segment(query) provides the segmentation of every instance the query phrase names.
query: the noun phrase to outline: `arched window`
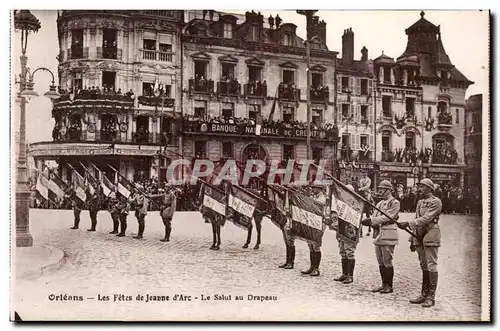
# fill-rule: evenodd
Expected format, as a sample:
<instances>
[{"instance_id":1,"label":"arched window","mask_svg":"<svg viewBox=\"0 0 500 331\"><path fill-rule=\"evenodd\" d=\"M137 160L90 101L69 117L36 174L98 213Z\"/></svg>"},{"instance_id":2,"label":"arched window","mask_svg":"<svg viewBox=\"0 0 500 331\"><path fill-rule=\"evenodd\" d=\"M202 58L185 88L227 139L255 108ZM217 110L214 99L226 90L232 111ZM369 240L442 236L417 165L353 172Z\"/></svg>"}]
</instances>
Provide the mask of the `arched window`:
<instances>
[{"instance_id":1,"label":"arched window","mask_svg":"<svg viewBox=\"0 0 500 331\"><path fill-rule=\"evenodd\" d=\"M382 150L385 151L390 151L392 146L392 132L390 131L383 131L382 134Z\"/></svg>"},{"instance_id":2,"label":"arched window","mask_svg":"<svg viewBox=\"0 0 500 331\"><path fill-rule=\"evenodd\" d=\"M447 103L443 101L439 101L441 102L438 102L438 114L441 113L446 113L447 111Z\"/></svg>"},{"instance_id":3,"label":"arched window","mask_svg":"<svg viewBox=\"0 0 500 331\"><path fill-rule=\"evenodd\" d=\"M407 132L405 138L405 147L408 148L415 148L415 133L411 132Z\"/></svg>"}]
</instances>

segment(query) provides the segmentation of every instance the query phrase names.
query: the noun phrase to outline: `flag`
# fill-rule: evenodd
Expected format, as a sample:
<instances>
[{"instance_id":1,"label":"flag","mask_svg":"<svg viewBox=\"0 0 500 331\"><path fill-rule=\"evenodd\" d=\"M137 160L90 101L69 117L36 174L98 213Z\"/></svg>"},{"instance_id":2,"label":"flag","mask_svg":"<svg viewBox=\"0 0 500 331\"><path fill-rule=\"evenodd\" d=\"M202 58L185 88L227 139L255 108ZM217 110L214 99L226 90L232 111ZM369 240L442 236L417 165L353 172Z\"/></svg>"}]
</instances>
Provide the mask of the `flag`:
<instances>
[{"instance_id":1,"label":"flag","mask_svg":"<svg viewBox=\"0 0 500 331\"><path fill-rule=\"evenodd\" d=\"M38 176L35 188L38 192L45 200L49 200L48 186L48 182L45 176L41 175L43 174L41 172L39 176Z\"/></svg>"},{"instance_id":2,"label":"flag","mask_svg":"<svg viewBox=\"0 0 500 331\"><path fill-rule=\"evenodd\" d=\"M330 204L330 212L333 214L331 218L336 218L338 222L338 234L346 240L352 243L357 243L358 241L361 221L364 204L363 200L358 195L347 188L341 183L334 179L331 189Z\"/></svg>"},{"instance_id":3,"label":"flag","mask_svg":"<svg viewBox=\"0 0 500 331\"><path fill-rule=\"evenodd\" d=\"M287 197L286 194L287 190L283 187L276 185L268 185L268 194L269 200L273 203L274 211L270 218L273 223L281 229L283 229L286 224L287 220L287 212L285 208L285 202Z\"/></svg>"},{"instance_id":4,"label":"flag","mask_svg":"<svg viewBox=\"0 0 500 331\"><path fill-rule=\"evenodd\" d=\"M251 193L247 190L239 186L235 185L231 185L229 192L228 201L228 212L229 216L234 216L229 218L235 225L243 228L247 230L251 225L251 221L255 213L256 207L259 202L259 198L255 195Z\"/></svg>"},{"instance_id":5,"label":"flag","mask_svg":"<svg viewBox=\"0 0 500 331\"><path fill-rule=\"evenodd\" d=\"M268 121L271 121L273 119L277 103L278 97L278 93L279 87L276 91L273 103L269 116Z\"/></svg>"},{"instance_id":6,"label":"flag","mask_svg":"<svg viewBox=\"0 0 500 331\"><path fill-rule=\"evenodd\" d=\"M226 205L224 201L226 196L225 192L203 181L200 191L202 197L202 201L201 212L203 216L211 220L221 219L225 219L226 213Z\"/></svg>"},{"instance_id":7,"label":"flag","mask_svg":"<svg viewBox=\"0 0 500 331\"><path fill-rule=\"evenodd\" d=\"M90 166L91 170L92 169L96 176L96 178L100 183L103 177L103 174L101 170L93 163L91 161Z\"/></svg>"},{"instance_id":8,"label":"flag","mask_svg":"<svg viewBox=\"0 0 500 331\"><path fill-rule=\"evenodd\" d=\"M101 186L103 190L103 192L106 197L110 195L112 191L113 192L116 191L116 186L108 179L106 175L103 174L101 178Z\"/></svg>"},{"instance_id":9,"label":"flag","mask_svg":"<svg viewBox=\"0 0 500 331\"><path fill-rule=\"evenodd\" d=\"M85 193L86 186L86 182L84 178L74 169L72 171L72 179L74 187L74 192L75 190L76 196L83 202L87 201L86 200L86 191Z\"/></svg>"},{"instance_id":10,"label":"flag","mask_svg":"<svg viewBox=\"0 0 500 331\"><path fill-rule=\"evenodd\" d=\"M298 192L293 191L289 191L289 202L291 218L291 235L301 239L313 243L321 244L323 234L325 227L323 222L324 206L325 205L308 196Z\"/></svg>"},{"instance_id":11,"label":"flag","mask_svg":"<svg viewBox=\"0 0 500 331\"><path fill-rule=\"evenodd\" d=\"M117 182L117 188L118 192L124 196L125 198L129 198L129 197L131 194L131 187L132 189L130 182L121 176L118 175Z\"/></svg>"},{"instance_id":12,"label":"flag","mask_svg":"<svg viewBox=\"0 0 500 331\"><path fill-rule=\"evenodd\" d=\"M58 198L62 200L65 196L65 193L68 187L66 183L53 171L50 171L49 176L48 187L51 192ZM54 199L52 200L56 200L58 199Z\"/></svg>"}]
</instances>

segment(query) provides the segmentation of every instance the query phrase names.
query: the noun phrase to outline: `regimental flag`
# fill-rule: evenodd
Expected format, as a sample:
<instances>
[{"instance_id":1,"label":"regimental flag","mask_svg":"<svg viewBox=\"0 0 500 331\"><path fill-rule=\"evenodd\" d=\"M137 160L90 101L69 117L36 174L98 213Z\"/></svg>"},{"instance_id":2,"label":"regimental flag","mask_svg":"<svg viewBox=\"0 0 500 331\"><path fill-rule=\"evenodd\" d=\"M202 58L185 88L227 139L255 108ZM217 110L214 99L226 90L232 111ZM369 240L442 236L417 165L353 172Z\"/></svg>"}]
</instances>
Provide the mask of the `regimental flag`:
<instances>
[{"instance_id":1,"label":"regimental flag","mask_svg":"<svg viewBox=\"0 0 500 331\"><path fill-rule=\"evenodd\" d=\"M83 202L85 202L87 198L86 193L86 182L84 178L74 169L72 171L72 180L75 192L77 197Z\"/></svg>"},{"instance_id":2,"label":"regimental flag","mask_svg":"<svg viewBox=\"0 0 500 331\"><path fill-rule=\"evenodd\" d=\"M337 219L338 234L351 243L357 243L359 239L359 233L364 203L360 196L353 192L335 179L331 187L330 206L330 210L332 215L332 219Z\"/></svg>"},{"instance_id":3,"label":"regimental flag","mask_svg":"<svg viewBox=\"0 0 500 331\"><path fill-rule=\"evenodd\" d=\"M325 205L307 195L294 191L288 191L291 219L291 235L311 243L321 244L325 227L323 222L324 206Z\"/></svg>"},{"instance_id":4,"label":"regimental flag","mask_svg":"<svg viewBox=\"0 0 500 331\"><path fill-rule=\"evenodd\" d=\"M264 204L264 200L254 193L242 187L235 185L231 185L229 190L228 201L228 219L232 221L237 226L247 230L251 225L251 221L256 211L260 212L265 212L266 209Z\"/></svg>"},{"instance_id":5,"label":"regimental flag","mask_svg":"<svg viewBox=\"0 0 500 331\"><path fill-rule=\"evenodd\" d=\"M226 200L226 193L218 188L203 181L200 190L200 194L202 199L201 210L200 210L203 216L211 220L216 220L224 222L226 215L226 211L227 207L225 202Z\"/></svg>"},{"instance_id":6,"label":"regimental flag","mask_svg":"<svg viewBox=\"0 0 500 331\"><path fill-rule=\"evenodd\" d=\"M107 197L112 193L110 192L115 192L117 188L116 187L107 177L105 174L102 174L101 181L101 186L103 190L103 194Z\"/></svg>"},{"instance_id":7,"label":"regimental flag","mask_svg":"<svg viewBox=\"0 0 500 331\"><path fill-rule=\"evenodd\" d=\"M48 180L47 179L42 173L41 171L38 177L35 188L36 190L39 194L42 197L46 200L50 200L49 199Z\"/></svg>"},{"instance_id":8,"label":"regimental flag","mask_svg":"<svg viewBox=\"0 0 500 331\"><path fill-rule=\"evenodd\" d=\"M116 173L117 179L117 191L126 198L129 198L131 194L132 186L130 182L128 180L117 174Z\"/></svg>"},{"instance_id":9,"label":"regimental flag","mask_svg":"<svg viewBox=\"0 0 500 331\"><path fill-rule=\"evenodd\" d=\"M68 186L54 171L49 171L49 178L48 185L49 191L53 193L57 199L54 198L53 200L58 200L62 201L64 199Z\"/></svg>"},{"instance_id":10,"label":"regimental flag","mask_svg":"<svg viewBox=\"0 0 500 331\"><path fill-rule=\"evenodd\" d=\"M286 224L287 220L287 212L285 202L287 198L287 191L284 187L277 185L268 185L268 196L270 201L273 205L273 211L270 218L272 222L282 230Z\"/></svg>"}]
</instances>

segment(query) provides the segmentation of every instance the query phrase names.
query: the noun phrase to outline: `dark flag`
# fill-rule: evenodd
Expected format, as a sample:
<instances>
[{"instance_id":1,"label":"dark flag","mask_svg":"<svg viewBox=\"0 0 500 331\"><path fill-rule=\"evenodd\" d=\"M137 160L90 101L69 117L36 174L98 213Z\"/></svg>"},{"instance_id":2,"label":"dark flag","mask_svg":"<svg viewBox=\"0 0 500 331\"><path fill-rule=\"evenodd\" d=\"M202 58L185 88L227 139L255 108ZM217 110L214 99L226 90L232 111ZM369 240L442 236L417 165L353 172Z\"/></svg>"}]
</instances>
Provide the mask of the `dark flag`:
<instances>
[{"instance_id":1,"label":"dark flag","mask_svg":"<svg viewBox=\"0 0 500 331\"><path fill-rule=\"evenodd\" d=\"M203 181L202 182L200 193L202 199L201 208L201 212L203 216L211 220L219 220L224 221L226 216L226 209L227 207L225 202L226 198L226 193L218 188Z\"/></svg>"},{"instance_id":2,"label":"dark flag","mask_svg":"<svg viewBox=\"0 0 500 331\"><path fill-rule=\"evenodd\" d=\"M325 227L323 222L324 208L324 204L304 194L294 191L289 191L289 200L291 219L291 231L292 235L308 242L321 244L323 234Z\"/></svg>"},{"instance_id":3,"label":"dark flag","mask_svg":"<svg viewBox=\"0 0 500 331\"><path fill-rule=\"evenodd\" d=\"M354 192L350 190L341 183L334 179L332 186L331 185L330 209L333 219L337 218L338 224L338 234L352 243L357 243L358 241L361 221L364 204L363 200Z\"/></svg>"},{"instance_id":4,"label":"dark flag","mask_svg":"<svg viewBox=\"0 0 500 331\"><path fill-rule=\"evenodd\" d=\"M237 226L247 230L251 225L251 221L259 204L259 211L262 212L266 210L262 204L263 200L255 194L242 187L235 185L231 185L229 190L228 201L228 219L232 221Z\"/></svg>"},{"instance_id":5,"label":"dark flag","mask_svg":"<svg viewBox=\"0 0 500 331\"><path fill-rule=\"evenodd\" d=\"M70 166L72 170L72 180L74 188L76 195L82 202L86 202L86 182L85 180L75 169Z\"/></svg>"},{"instance_id":6,"label":"dark flag","mask_svg":"<svg viewBox=\"0 0 500 331\"><path fill-rule=\"evenodd\" d=\"M278 97L278 93L279 89L277 89L275 95L273 103L269 116L268 121L271 121L273 119L277 103Z\"/></svg>"},{"instance_id":7,"label":"dark flag","mask_svg":"<svg viewBox=\"0 0 500 331\"><path fill-rule=\"evenodd\" d=\"M286 224L287 220L287 207L285 203L287 200L287 191L284 187L277 185L268 185L268 196L270 201L273 205L273 212L270 218L273 224L277 226L282 230Z\"/></svg>"}]
</instances>

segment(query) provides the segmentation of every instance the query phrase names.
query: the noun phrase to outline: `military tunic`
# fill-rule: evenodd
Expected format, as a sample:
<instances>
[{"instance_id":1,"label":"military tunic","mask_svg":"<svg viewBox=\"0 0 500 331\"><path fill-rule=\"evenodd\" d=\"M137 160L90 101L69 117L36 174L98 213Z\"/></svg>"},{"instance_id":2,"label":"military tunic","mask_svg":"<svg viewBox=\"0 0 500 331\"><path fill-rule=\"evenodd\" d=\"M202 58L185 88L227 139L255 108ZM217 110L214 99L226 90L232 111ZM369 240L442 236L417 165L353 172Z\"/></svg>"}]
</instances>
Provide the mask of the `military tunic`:
<instances>
[{"instance_id":1,"label":"military tunic","mask_svg":"<svg viewBox=\"0 0 500 331\"><path fill-rule=\"evenodd\" d=\"M374 240L373 240L376 255L379 266L383 266L388 268L392 268L392 263L395 247L398 243L398 230L397 225L376 209L371 219L371 223L374 228L373 236ZM393 219L397 217L400 210L400 202L392 196L389 199L383 200L377 203L376 207L382 211Z\"/></svg>"}]
</instances>

